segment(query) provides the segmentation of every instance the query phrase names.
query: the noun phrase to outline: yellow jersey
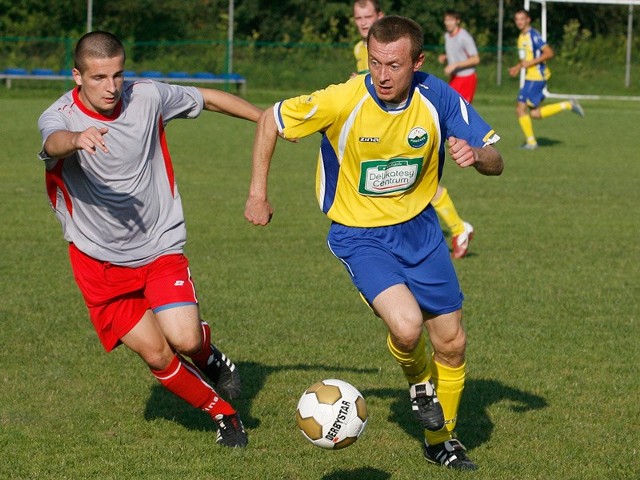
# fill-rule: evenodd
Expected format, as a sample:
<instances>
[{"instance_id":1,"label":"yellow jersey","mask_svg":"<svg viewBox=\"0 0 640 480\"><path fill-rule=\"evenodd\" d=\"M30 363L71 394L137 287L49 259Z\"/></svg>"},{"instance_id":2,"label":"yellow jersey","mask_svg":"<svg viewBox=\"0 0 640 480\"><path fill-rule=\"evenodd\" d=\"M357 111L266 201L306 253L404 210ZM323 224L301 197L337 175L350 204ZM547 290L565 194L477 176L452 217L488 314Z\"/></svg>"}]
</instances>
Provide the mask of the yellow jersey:
<instances>
[{"instance_id":1,"label":"yellow jersey","mask_svg":"<svg viewBox=\"0 0 640 480\"><path fill-rule=\"evenodd\" d=\"M358 74L362 74L369 73L368 60L368 51L366 46L363 40L362 40L355 44L353 52L356 60L356 69Z\"/></svg>"},{"instance_id":2,"label":"yellow jersey","mask_svg":"<svg viewBox=\"0 0 640 480\"><path fill-rule=\"evenodd\" d=\"M531 28L526 32L519 34L517 45L519 54L520 61L532 60L541 56L543 47L548 45L537 30ZM542 81L548 80L552 73L544 62L527 68L525 74L525 80Z\"/></svg>"},{"instance_id":3,"label":"yellow jersey","mask_svg":"<svg viewBox=\"0 0 640 480\"><path fill-rule=\"evenodd\" d=\"M316 195L321 209L333 221L352 227L376 227L402 223L416 216L425 209L435 194L445 160L445 141L450 136L465 139L473 146L484 146L496 142L499 138L491 128L463 98L441 79L418 71L414 76L408 99L401 106L390 106L378 99L370 75L360 75L346 82L277 103L274 107L274 114L279 131L287 138L302 138L316 132L322 132L322 138L316 173Z\"/></svg>"}]
</instances>

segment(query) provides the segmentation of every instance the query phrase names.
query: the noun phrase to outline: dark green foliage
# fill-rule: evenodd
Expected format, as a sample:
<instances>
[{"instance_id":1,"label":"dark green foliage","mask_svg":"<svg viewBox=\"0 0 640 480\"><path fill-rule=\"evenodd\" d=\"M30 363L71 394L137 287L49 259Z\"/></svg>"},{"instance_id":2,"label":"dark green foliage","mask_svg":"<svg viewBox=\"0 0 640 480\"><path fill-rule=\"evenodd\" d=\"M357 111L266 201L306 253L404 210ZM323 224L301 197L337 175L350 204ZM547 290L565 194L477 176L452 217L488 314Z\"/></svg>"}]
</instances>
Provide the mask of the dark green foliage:
<instances>
[{"instance_id":1,"label":"dark green foliage","mask_svg":"<svg viewBox=\"0 0 640 480\"><path fill-rule=\"evenodd\" d=\"M94 2L93 28L112 30L123 38L128 52L127 69L138 71L149 70L223 73L232 62L233 71L247 77L249 88L303 92L346 79L353 70L354 62L351 49L358 36L351 20L352 5L350 1L309 2L300 0L269 1L265 0L236 0L233 57L229 59L227 42L228 0L146 0L114 3ZM597 94L606 93L623 85L626 51L625 31L628 8L624 6L561 4L551 3L549 7L548 38L557 55L550 65L553 73L550 90ZM8 67L66 69L72 67L72 52L76 41L84 31L86 19L86 5L84 1L70 2L35 0L27 2L0 1L0 70ZM482 62L479 72L487 88L495 88L498 0L416 2L408 0L383 0L382 7L387 14L398 13L415 18L424 28L427 59L424 69L438 75L443 75L435 57L442 49L442 12L449 7L460 10L465 26L473 33L480 50ZM512 20L513 12L522 5L520 1L505 0L503 80L506 87L516 89L505 69L516 61L515 44L517 33ZM635 21L631 79L637 79L640 51L640 21ZM533 24L539 28L540 4L532 4ZM625 94L638 95L638 82L634 81ZM602 74L608 78L608 82L596 82Z\"/></svg>"},{"instance_id":2,"label":"dark green foliage","mask_svg":"<svg viewBox=\"0 0 640 480\"><path fill-rule=\"evenodd\" d=\"M138 0L118 2L93 2L93 29L107 29L130 41L204 39L217 40L226 38L227 15L229 2L225 0ZM260 0L235 0L235 35L238 40L285 41L301 42L313 39L330 43L355 40L357 35L351 19L352 1ZM0 36L77 37L86 30L87 5L86 1L48 0L13 1L0 0ZM412 17L424 27L426 44L440 44L442 32L442 14L445 9L454 8L461 13L464 22L472 33L486 37L487 44L495 45L497 37L498 0L472 0L468 1L434 0L422 3L411 0L381 0L383 10L388 14L398 14ZM628 7L624 5L572 4L548 4L549 40L556 41L561 39L564 26L574 19L595 36L623 35L626 31ZM505 0L505 35L508 39L516 33L512 20L514 11L523 5L520 0ZM540 4L534 3L531 9L535 24L540 14ZM636 21L635 30L640 30Z\"/></svg>"},{"instance_id":3,"label":"dark green foliage","mask_svg":"<svg viewBox=\"0 0 640 480\"><path fill-rule=\"evenodd\" d=\"M303 0L293 0L278 2L267 0L247 0L237 2L235 18L238 30L238 38L252 39L266 41L283 41L287 42L314 41L323 40L330 43L353 39L354 30L351 24L352 9L350 3L342 1L310 2Z\"/></svg>"}]
</instances>

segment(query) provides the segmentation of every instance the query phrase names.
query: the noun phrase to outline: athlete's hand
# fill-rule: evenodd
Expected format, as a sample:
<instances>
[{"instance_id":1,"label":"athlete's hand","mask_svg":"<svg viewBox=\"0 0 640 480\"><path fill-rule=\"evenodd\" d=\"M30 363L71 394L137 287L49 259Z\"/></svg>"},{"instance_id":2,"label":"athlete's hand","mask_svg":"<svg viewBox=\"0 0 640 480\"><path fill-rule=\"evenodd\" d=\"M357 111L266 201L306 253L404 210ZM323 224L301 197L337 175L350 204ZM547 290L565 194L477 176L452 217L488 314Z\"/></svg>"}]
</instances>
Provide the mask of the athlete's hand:
<instances>
[{"instance_id":1,"label":"athlete's hand","mask_svg":"<svg viewBox=\"0 0 640 480\"><path fill-rule=\"evenodd\" d=\"M292 143L299 143L299 138L289 138L285 136L282 132L278 132L277 136Z\"/></svg>"},{"instance_id":2,"label":"athlete's hand","mask_svg":"<svg viewBox=\"0 0 640 480\"><path fill-rule=\"evenodd\" d=\"M448 138L449 147L448 151L451 157L459 166L464 168L471 166L477 161L477 153L474 148L469 145L466 140L460 139L452 136Z\"/></svg>"},{"instance_id":3,"label":"athlete's hand","mask_svg":"<svg viewBox=\"0 0 640 480\"><path fill-rule=\"evenodd\" d=\"M102 128L90 127L83 132L77 132L73 140L74 147L78 150L83 150L91 154L95 154L98 148L105 153L110 152L106 146L104 137L107 133L109 129L105 127Z\"/></svg>"},{"instance_id":4,"label":"athlete's hand","mask_svg":"<svg viewBox=\"0 0 640 480\"><path fill-rule=\"evenodd\" d=\"M521 63L510 68L509 69L509 73L511 77L515 77L519 75L520 71L523 67Z\"/></svg>"},{"instance_id":5,"label":"athlete's hand","mask_svg":"<svg viewBox=\"0 0 640 480\"><path fill-rule=\"evenodd\" d=\"M262 199L255 197L249 196L246 202L244 215L247 220L253 224L259 226L265 226L270 222L273 215L273 209L267 199Z\"/></svg>"}]
</instances>

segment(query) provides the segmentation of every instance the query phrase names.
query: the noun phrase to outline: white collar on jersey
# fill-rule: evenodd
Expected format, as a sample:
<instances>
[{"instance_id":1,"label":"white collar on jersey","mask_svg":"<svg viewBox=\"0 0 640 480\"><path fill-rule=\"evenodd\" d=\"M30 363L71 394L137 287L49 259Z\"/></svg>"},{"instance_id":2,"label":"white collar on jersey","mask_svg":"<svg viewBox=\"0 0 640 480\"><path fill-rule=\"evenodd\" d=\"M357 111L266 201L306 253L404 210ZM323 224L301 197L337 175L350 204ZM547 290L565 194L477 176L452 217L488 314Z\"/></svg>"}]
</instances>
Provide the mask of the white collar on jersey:
<instances>
[{"instance_id":1,"label":"white collar on jersey","mask_svg":"<svg viewBox=\"0 0 640 480\"><path fill-rule=\"evenodd\" d=\"M406 106L407 102L408 99L400 103L392 103L384 101L382 101L382 102L389 111L402 109Z\"/></svg>"}]
</instances>

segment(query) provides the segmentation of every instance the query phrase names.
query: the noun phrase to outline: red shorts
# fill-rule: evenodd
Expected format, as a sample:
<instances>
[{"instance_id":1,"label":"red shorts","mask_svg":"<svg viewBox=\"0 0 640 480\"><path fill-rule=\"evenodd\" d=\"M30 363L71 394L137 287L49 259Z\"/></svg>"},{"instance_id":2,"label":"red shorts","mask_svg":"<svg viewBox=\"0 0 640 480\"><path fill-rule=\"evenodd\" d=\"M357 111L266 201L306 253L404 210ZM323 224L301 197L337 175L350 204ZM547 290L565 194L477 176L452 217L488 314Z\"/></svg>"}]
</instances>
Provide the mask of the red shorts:
<instances>
[{"instance_id":1,"label":"red shorts","mask_svg":"<svg viewBox=\"0 0 640 480\"><path fill-rule=\"evenodd\" d=\"M473 73L472 75L460 77L461 76L452 76L450 80L449 85L453 88L466 100L470 103L472 103L475 92L477 85L477 74Z\"/></svg>"},{"instance_id":2,"label":"red shorts","mask_svg":"<svg viewBox=\"0 0 640 480\"><path fill-rule=\"evenodd\" d=\"M183 254L174 254L162 256L149 264L139 267L125 267L97 260L81 252L74 244L70 244L69 251L73 274L87 305L92 323L106 351L110 351L120 344L120 339L132 329L149 309L155 312L178 306L197 304L195 288L190 275L188 260Z\"/></svg>"}]
</instances>

